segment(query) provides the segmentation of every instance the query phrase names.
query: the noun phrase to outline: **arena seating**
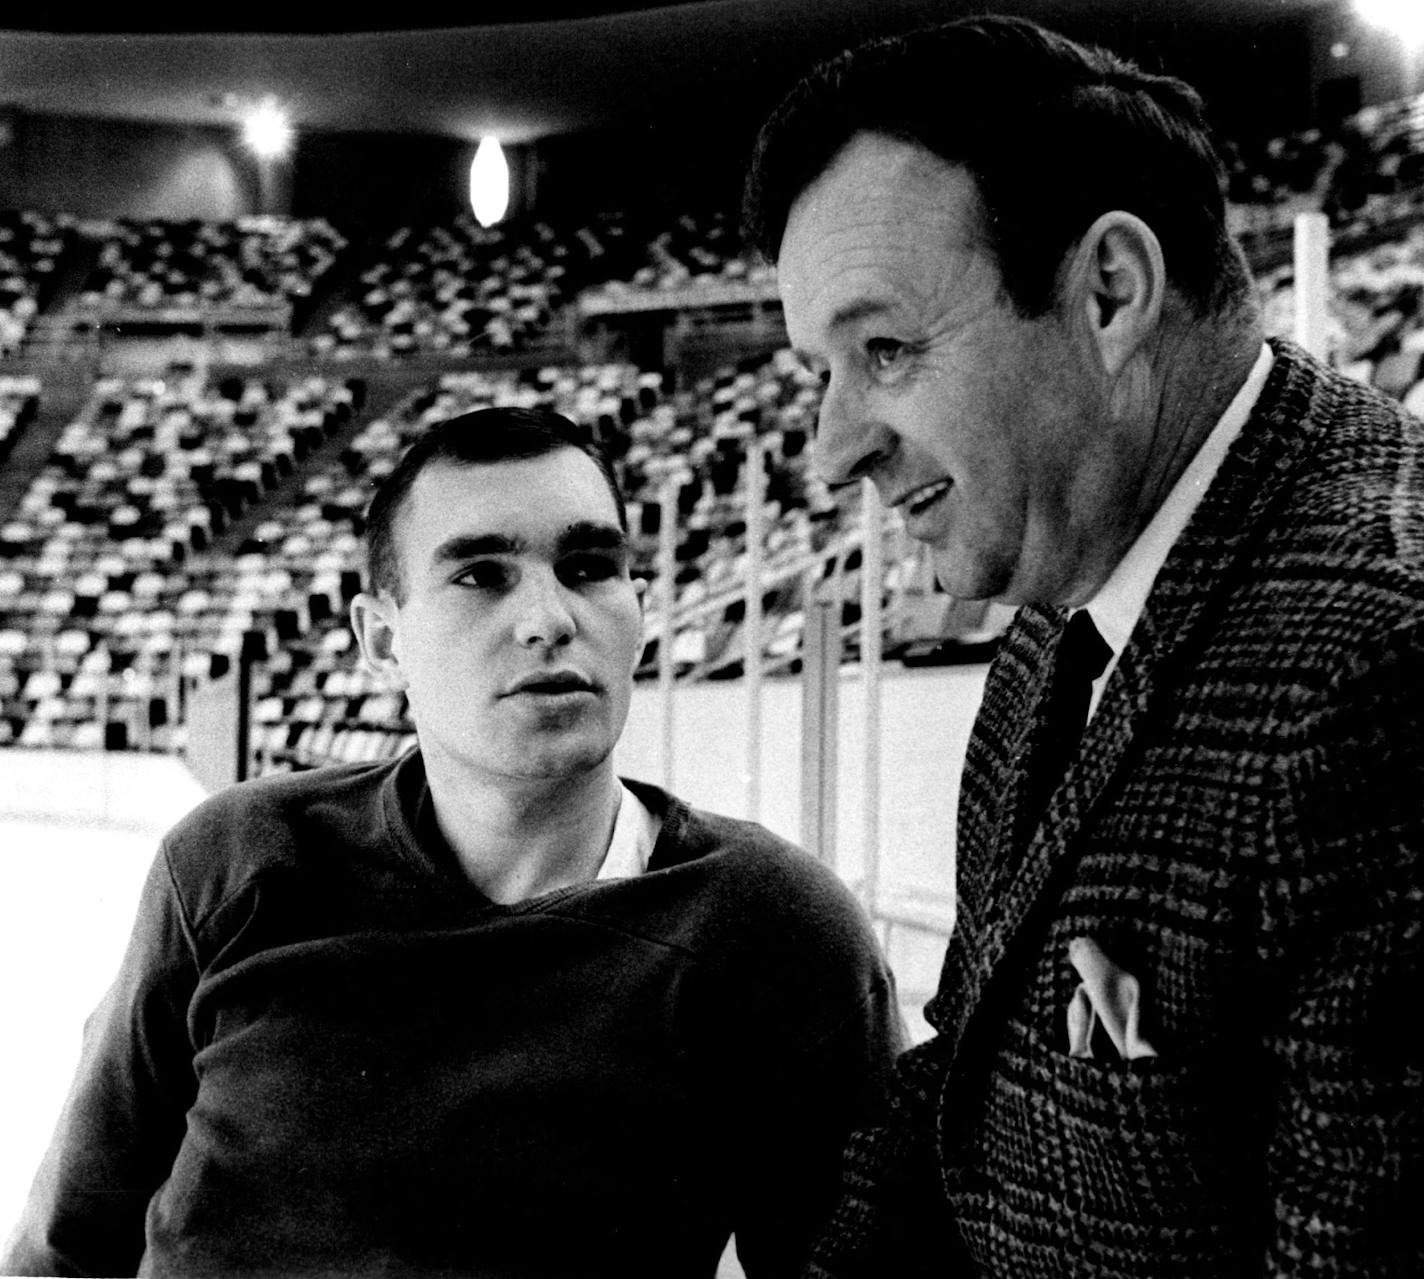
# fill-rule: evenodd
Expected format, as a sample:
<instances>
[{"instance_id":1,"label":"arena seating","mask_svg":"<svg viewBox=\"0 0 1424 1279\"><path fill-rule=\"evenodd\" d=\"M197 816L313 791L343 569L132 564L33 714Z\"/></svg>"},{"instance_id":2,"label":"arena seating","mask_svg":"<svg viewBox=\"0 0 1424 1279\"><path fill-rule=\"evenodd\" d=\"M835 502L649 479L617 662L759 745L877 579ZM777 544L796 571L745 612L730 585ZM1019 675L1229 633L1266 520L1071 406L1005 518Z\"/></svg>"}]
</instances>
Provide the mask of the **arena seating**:
<instances>
[{"instance_id":1,"label":"arena seating","mask_svg":"<svg viewBox=\"0 0 1424 1279\"><path fill-rule=\"evenodd\" d=\"M260 602L230 557L204 557L213 535L276 483L314 444L352 412L352 389L311 377L277 389L257 380L227 378L210 387L197 380L100 381L80 415L65 428L49 461L0 532L0 740L35 746L169 745L178 662L208 674L214 656L234 656Z\"/></svg>"},{"instance_id":2,"label":"arena seating","mask_svg":"<svg viewBox=\"0 0 1424 1279\"><path fill-rule=\"evenodd\" d=\"M28 211L0 210L0 357L18 348L32 319L41 307L71 231L71 221Z\"/></svg>"},{"instance_id":3,"label":"arena seating","mask_svg":"<svg viewBox=\"0 0 1424 1279\"><path fill-rule=\"evenodd\" d=\"M584 290L580 305L588 314L618 310L648 310L705 305L731 295L728 286L742 286L768 294L774 293L774 270L757 260L744 248L732 217L721 210L699 215L684 213L676 217L666 230L654 230L647 234L642 263L629 274L612 276L597 286Z\"/></svg>"},{"instance_id":4,"label":"arena seating","mask_svg":"<svg viewBox=\"0 0 1424 1279\"><path fill-rule=\"evenodd\" d=\"M1361 250L1336 253L1331 267L1330 326L1327 337L1330 359L1352 376L1402 400L1415 414L1424 413L1424 225L1423 221L1396 238ZM1293 271L1286 265L1260 277L1267 332L1282 335L1290 334L1294 302Z\"/></svg>"},{"instance_id":5,"label":"arena seating","mask_svg":"<svg viewBox=\"0 0 1424 1279\"><path fill-rule=\"evenodd\" d=\"M266 654L258 674L255 742L270 767L389 754L410 740L400 701L359 668L344 616L359 583L361 518L373 485L429 422L491 404L547 405L590 425L611 447L627 494L636 573L655 576L663 493L672 492L677 515L672 633L655 613L643 675L652 674L664 643L680 679L736 676L744 660L747 447L759 439L765 464L764 659L774 668L798 661L808 592L838 598L853 648L860 567L857 497L832 495L805 465L820 390L787 350L731 360L707 378L617 362L500 369L481 358L570 346L573 301L583 315L696 308L774 289L769 270L747 259L726 215L685 215L655 226L612 215L572 229L529 220L486 231L466 217L446 226L397 230L360 273L352 295L330 307L310 349L359 371L359 361L420 354L447 358L452 370L346 435L340 448L315 449L360 408L355 387L321 378L101 380L0 534L0 739L35 745L171 745L178 674L207 674L249 648ZM1257 260L1269 332L1290 332L1291 269L1273 261L1282 231L1299 208L1325 208L1335 224L1330 354L1347 371L1424 411L1424 161L1424 98L1359 115L1336 135L1305 134L1231 152L1231 198ZM85 295L93 304L203 310L288 303L311 292L345 243L327 223L253 219L226 226L186 223L113 223ZM893 539L886 558L887 655L907 661L946 660L946 632L970 652L1002 622L936 594L921 556ZM0 348L33 316L74 231L68 219L4 213L0 218ZM31 376L0 380L0 455L34 411L40 384ZM226 527L255 506L242 544L214 546ZM267 496L294 469L280 502Z\"/></svg>"},{"instance_id":6,"label":"arena seating","mask_svg":"<svg viewBox=\"0 0 1424 1279\"><path fill-rule=\"evenodd\" d=\"M559 311L578 297L587 309L653 309L695 304L699 298L717 300L719 287L751 281L770 292L770 270L753 265L742 249L729 216L719 211L701 215L682 213L658 228L611 214L578 226L558 228L538 219L515 220L495 228L482 228L467 214L446 225L401 228L388 239L378 259L361 273L357 296L335 310L311 343L314 354L332 357L434 355L465 357L525 350L567 341Z\"/></svg>"},{"instance_id":7,"label":"arena seating","mask_svg":"<svg viewBox=\"0 0 1424 1279\"><path fill-rule=\"evenodd\" d=\"M1327 214L1337 238L1350 239L1379 226L1418 218L1424 211L1424 94L1358 112L1328 134L1312 130L1255 144L1226 142L1224 149L1228 166L1227 196L1232 206L1234 227L1257 265L1267 258L1282 260L1288 254L1291 219L1299 212L1321 211Z\"/></svg>"},{"instance_id":8,"label":"arena seating","mask_svg":"<svg viewBox=\"0 0 1424 1279\"><path fill-rule=\"evenodd\" d=\"M616 267L621 231L616 219L561 235L545 221L527 220L487 229L465 214L448 225L400 228L389 238L377 260L361 272L356 297L334 311L310 345L318 356L376 355L383 358L416 354L467 356L527 349L543 340L559 308L591 278Z\"/></svg>"},{"instance_id":9,"label":"arena seating","mask_svg":"<svg viewBox=\"0 0 1424 1279\"><path fill-rule=\"evenodd\" d=\"M13 376L0 375L0 465L4 461L14 442L32 418L37 407L41 388L39 379L33 375Z\"/></svg>"},{"instance_id":10,"label":"arena seating","mask_svg":"<svg viewBox=\"0 0 1424 1279\"><path fill-rule=\"evenodd\" d=\"M80 295L80 305L90 308L137 308L180 311L201 308L254 308L280 306L307 296L347 242L326 220L246 216L232 223L120 220L105 225L98 260Z\"/></svg>"}]
</instances>

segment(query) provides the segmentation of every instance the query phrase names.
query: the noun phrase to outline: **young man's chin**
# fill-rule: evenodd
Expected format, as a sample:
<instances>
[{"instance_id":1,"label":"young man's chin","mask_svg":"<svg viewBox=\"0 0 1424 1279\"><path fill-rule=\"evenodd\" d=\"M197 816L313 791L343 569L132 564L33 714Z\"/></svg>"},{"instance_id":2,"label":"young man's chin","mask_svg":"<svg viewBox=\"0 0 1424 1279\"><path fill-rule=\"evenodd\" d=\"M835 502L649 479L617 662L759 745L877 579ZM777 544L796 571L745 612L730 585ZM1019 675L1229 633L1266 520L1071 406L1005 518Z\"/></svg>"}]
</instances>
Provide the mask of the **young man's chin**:
<instances>
[{"instance_id":1,"label":"young man's chin","mask_svg":"<svg viewBox=\"0 0 1424 1279\"><path fill-rule=\"evenodd\" d=\"M510 760L510 774L533 780L575 779L599 767L611 754L613 744L600 735L596 740L577 740L554 743L550 742L530 744L527 750L521 751Z\"/></svg>"}]
</instances>

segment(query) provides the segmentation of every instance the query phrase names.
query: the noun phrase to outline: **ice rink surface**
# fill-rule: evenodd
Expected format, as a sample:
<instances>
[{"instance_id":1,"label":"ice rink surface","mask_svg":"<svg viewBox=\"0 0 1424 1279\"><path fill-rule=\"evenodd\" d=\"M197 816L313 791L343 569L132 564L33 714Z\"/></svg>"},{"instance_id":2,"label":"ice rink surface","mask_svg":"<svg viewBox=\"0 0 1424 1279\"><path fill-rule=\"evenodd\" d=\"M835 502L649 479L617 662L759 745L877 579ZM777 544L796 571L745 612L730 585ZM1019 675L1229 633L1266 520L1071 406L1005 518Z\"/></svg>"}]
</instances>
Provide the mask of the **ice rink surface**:
<instances>
[{"instance_id":1,"label":"ice rink surface","mask_svg":"<svg viewBox=\"0 0 1424 1279\"><path fill-rule=\"evenodd\" d=\"M121 957L139 892L162 832L203 797L204 791L177 760L153 756L85 754L79 755L0 751L0 1078L0 1237L8 1234L21 1209L32 1175L47 1143L78 1058L83 1021L106 989Z\"/></svg>"}]
</instances>

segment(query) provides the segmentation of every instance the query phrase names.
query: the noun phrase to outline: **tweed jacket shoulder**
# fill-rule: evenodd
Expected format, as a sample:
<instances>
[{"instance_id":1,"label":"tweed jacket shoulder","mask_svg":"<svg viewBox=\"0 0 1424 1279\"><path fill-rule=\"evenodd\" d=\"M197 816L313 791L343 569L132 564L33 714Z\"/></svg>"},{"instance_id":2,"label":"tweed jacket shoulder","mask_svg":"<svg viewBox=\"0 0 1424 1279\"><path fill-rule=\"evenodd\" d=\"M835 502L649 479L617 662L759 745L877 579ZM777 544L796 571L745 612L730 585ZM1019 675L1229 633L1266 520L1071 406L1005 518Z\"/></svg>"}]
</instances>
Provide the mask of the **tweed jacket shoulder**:
<instances>
[{"instance_id":1,"label":"tweed jacket shoulder","mask_svg":"<svg viewBox=\"0 0 1424 1279\"><path fill-rule=\"evenodd\" d=\"M1424 996L1420 956L1424 925L1424 427L1393 403L1332 373L1283 342L1258 405L1161 572L1070 769L1028 842L1014 836L1028 749L1062 619L1040 609L1021 609L991 669L965 766L959 824L957 918L930 1018L937 1037L902 1057L895 1103L883 1126L858 1134L848 1150L846 1195L810 1269L813 1275L907 1275L922 1261L932 1273L1014 1277L1424 1274L1424 1061L1412 1023ZM1143 983L1144 1033L1159 1055L1133 1062L1066 1055L1066 1010L1078 981L1067 946L1085 936Z\"/></svg>"}]
</instances>

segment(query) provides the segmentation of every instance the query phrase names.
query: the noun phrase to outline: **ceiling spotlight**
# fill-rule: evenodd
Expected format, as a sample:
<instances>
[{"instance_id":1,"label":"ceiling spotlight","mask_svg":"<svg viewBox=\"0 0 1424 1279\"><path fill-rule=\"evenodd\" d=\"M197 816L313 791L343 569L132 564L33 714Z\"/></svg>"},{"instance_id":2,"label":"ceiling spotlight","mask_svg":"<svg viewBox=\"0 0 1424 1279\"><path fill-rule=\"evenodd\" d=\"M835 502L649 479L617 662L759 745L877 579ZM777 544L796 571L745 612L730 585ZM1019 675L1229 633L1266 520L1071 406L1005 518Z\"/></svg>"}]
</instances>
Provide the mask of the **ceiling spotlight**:
<instances>
[{"instance_id":1,"label":"ceiling spotlight","mask_svg":"<svg viewBox=\"0 0 1424 1279\"><path fill-rule=\"evenodd\" d=\"M1369 24L1387 31L1403 41L1408 48L1424 47L1424 6L1417 0L1355 0L1355 8L1360 18Z\"/></svg>"},{"instance_id":2,"label":"ceiling spotlight","mask_svg":"<svg viewBox=\"0 0 1424 1279\"><path fill-rule=\"evenodd\" d=\"M274 159L286 154L292 142L293 130L286 114L273 102L269 100L257 106L247 115L242 124L242 134L245 144L260 158L266 160Z\"/></svg>"},{"instance_id":3,"label":"ceiling spotlight","mask_svg":"<svg viewBox=\"0 0 1424 1279\"><path fill-rule=\"evenodd\" d=\"M500 144L494 136L485 136L479 143L470 171L470 203L475 216L481 226L488 227L498 222L506 213L509 201L509 169Z\"/></svg>"}]
</instances>

